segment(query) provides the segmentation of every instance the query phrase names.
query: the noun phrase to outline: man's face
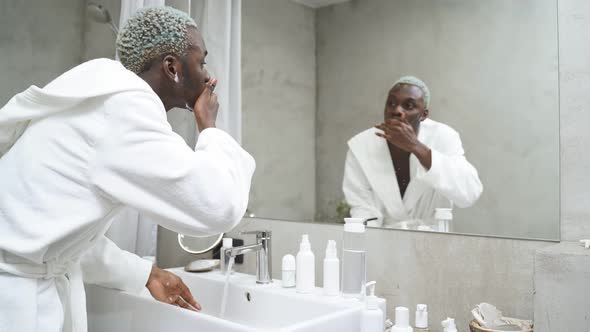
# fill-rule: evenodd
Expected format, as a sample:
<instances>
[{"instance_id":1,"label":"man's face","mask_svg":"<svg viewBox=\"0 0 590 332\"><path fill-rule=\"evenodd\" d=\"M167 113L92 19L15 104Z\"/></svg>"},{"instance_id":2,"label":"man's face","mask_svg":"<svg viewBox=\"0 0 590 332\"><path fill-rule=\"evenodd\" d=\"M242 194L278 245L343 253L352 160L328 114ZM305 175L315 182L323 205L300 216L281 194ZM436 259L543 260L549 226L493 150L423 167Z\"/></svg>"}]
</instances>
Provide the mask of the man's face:
<instances>
[{"instance_id":1,"label":"man's face","mask_svg":"<svg viewBox=\"0 0 590 332\"><path fill-rule=\"evenodd\" d=\"M424 95L421 89L415 86L406 84L396 84L389 92L386 102L384 113L384 119L386 123L391 119L396 119L401 120L403 114L405 114L405 118L414 129L417 134L420 126L420 122L424 120L428 117L428 111L425 104Z\"/></svg>"},{"instance_id":2,"label":"man's face","mask_svg":"<svg viewBox=\"0 0 590 332\"><path fill-rule=\"evenodd\" d=\"M186 55L183 59L182 64L182 75L183 93L186 104L192 108L195 104L198 98L204 89L206 84L210 79L209 73L205 68L205 59L208 53L206 49L205 44L199 32L193 28L189 28L189 37L190 45Z\"/></svg>"}]
</instances>

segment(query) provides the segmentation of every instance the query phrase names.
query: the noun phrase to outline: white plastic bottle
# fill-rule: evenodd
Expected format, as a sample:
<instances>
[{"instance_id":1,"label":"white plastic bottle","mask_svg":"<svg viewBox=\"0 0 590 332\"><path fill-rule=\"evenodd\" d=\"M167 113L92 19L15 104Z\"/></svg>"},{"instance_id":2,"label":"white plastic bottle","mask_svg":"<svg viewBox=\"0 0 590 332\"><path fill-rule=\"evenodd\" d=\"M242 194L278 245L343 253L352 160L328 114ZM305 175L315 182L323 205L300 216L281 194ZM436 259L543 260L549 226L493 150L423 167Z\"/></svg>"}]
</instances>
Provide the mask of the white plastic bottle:
<instances>
[{"instance_id":1,"label":"white plastic bottle","mask_svg":"<svg viewBox=\"0 0 590 332\"><path fill-rule=\"evenodd\" d=\"M325 256L323 264L323 269L324 275L323 284L324 294L328 296L335 296L339 295L340 291L340 274L339 276L340 264L339 260L337 257L337 253L336 242L333 240L329 240L326 249Z\"/></svg>"},{"instance_id":2,"label":"white plastic bottle","mask_svg":"<svg viewBox=\"0 0 590 332\"><path fill-rule=\"evenodd\" d=\"M444 332L457 332L457 331L454 319L452 318L448 318L440 323L444 329Z\"/></svg>"},{"instance_id":3,"label":"white plastic bottle","mask_svg":"<svg viewBox=\"0 0 590 332\"><path fill-rule=\"evenodd\" d=\"M387 304L385 299L377 297L376 300L377 303L379 308L383 314L383 327L385 331L386 323L386 319L385 315L387 311ZM373 295L375 290L376 281L369 281L365 286L366 289L369 289L369 293L373 292Z\"/></svg>"},{"instance_id":4,"label":"white plastic bottle","mask_svg":"<svg viewBox=\"0 0 590 332\"><path fill-rule=\"evenodd\" d=\"M409 324L409 312L408 308L404 307L396 307L395 310L395 325L391 328L391 332L413 332L412 329Z\"/></svg>"},{"instance_id":5,"label":"white plastic bottle","mask_svg":"<svg viewBox=\"0 0 590 332\"><path fill-rule=\"evenodd\" d=\"M300 245L300 249L296 257L296 289L298 293L312 293L315 288L315 258L311 248L308 235L304 233Z\"/></svg>"},{"instance_id":6,"label":"white plastic bottle","mask_svg":"<svg viewBox=\"0 0 590 332\"><path fill-rule=\"evenodd\" d=\"M428 327L428 318L427 305L425 304L419 304L418 303L417 308L415 315L415 325L414 332L428 332L430 331Z\"/></svg>"},{"instance_id":7,"label":"white plastic bottle","mask_svg":"<svg viewBox=\"0 0 590 332\"><path fill-rule=\"evenodd\" d=\"M436 208L435 211L435 221L436 219L438 225L437 226L439 232L452 232L453 230L452 223L453 217L452 208Z\"/></svg>"},{"instance_id":8,"label":"white plastic bottle","mask_svg":"<svg viewBox=\"0 0 590 332\"><path fill-rule=\"evenodd\" d=\"M378 298L374 295L375 289L375 282L373 281L367 284L369 288L369 296L366 297L366 306L365 310L361 313L361 332L380 332L384 331L384 315L379 307L379 303Z\"/></svg>"}]
</instances>

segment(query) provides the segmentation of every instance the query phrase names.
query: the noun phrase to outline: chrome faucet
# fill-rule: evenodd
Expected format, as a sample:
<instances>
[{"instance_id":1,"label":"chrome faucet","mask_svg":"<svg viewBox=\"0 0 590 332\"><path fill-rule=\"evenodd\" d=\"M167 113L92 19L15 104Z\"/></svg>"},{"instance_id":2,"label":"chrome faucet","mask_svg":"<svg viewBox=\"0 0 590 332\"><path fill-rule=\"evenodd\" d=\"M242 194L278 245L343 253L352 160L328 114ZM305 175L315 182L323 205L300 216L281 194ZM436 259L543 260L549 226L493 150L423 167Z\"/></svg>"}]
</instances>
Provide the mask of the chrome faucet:
<instances>
[{"instance_id":1,"label":"chrome faucet","mask_svg":"<svg viewBox=\"0 0 590 332\"><path fill-rule=\"evenodd\" d=\"M242 232L239 234L256 234L256 244L247 245L225 249L225 255L232 257L250 252L257 252L256 265L257 270L256 273L256 283L261 284L267 284L272 282L272 268L271 263L272 259L271 254L271 231L251 231L249 232Z\"/></svg>"}]
</instances>

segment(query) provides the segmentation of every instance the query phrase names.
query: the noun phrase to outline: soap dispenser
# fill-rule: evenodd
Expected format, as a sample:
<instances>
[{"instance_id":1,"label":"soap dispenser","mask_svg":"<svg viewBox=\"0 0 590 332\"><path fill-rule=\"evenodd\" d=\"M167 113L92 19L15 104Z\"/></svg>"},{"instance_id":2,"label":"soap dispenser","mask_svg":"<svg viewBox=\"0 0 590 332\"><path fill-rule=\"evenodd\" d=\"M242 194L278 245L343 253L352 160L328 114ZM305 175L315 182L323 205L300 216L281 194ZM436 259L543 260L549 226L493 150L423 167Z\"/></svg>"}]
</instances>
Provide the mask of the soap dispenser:
<instances>
[{"instance_id":1,"label":"soap dispenser","mask_svg":"<svg viewBox=\"0 0 590 332\"><path fill-rule=\"evenodd\" d=\"M457 332L457 330L455 324L455 320L452 318L448 318L440 323L444 329L444 332Z\"/></svg>"},{"instance_id":2,"label":"soap dispenser","mask_svg":"<svg viewBox=\"0 0 590 332\"><path fill-rule=\"evenodd\" d=\"M296 289L298 293L312 293L315 288L315 258L311 248L308 235L304 233L300 245L300 250L296 257Z\"/></svg>"},{"instance_id":3,"label":"soap dispenser","mask_svg":"<svg viewBox=\"0 0 590 332\"><path fill-rule=\"evenodd\" d=\"M361 321L361 332L382 332L384 329L384 314L379 307L379 299L375 295L375 281L370 281L367 285L369 289L369 295L365 298L366 304L366 309L362 312Z\"/></svg>"}]
</instances>

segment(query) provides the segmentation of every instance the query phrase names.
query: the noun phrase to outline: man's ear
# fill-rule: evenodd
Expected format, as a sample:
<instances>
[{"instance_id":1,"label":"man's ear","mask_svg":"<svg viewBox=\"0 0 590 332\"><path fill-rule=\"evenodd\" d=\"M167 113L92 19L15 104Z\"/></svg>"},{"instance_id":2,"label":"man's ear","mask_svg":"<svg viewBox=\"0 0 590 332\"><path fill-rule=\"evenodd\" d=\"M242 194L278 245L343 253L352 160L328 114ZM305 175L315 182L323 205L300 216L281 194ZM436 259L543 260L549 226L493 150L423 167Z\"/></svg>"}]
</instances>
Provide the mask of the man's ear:
<instances>
[{"instance_id":1,"label":"man's ear","mask_svg":"<svg viewBox=\"0 0 590 332\"><path fill-rule=\"evenodd\" d=\"M429 116L429 110L427 109L425 109L421 116L420 121L422 121L426 120Z\"/></svg>"},{"instance_id":2,"label":"man's ear","mask_svg":"<svg viewBox=\"0 0 590 332\"><path fill-rule=\"evenodd\" d=\"M164 73L165 76L169 79L173 81L174 80L176 75L180 72L180 66L181 66L180 62L175 56L171 55L167 55L163 58L162 63L162 69Z\"/></svg>"}]
</instances>

